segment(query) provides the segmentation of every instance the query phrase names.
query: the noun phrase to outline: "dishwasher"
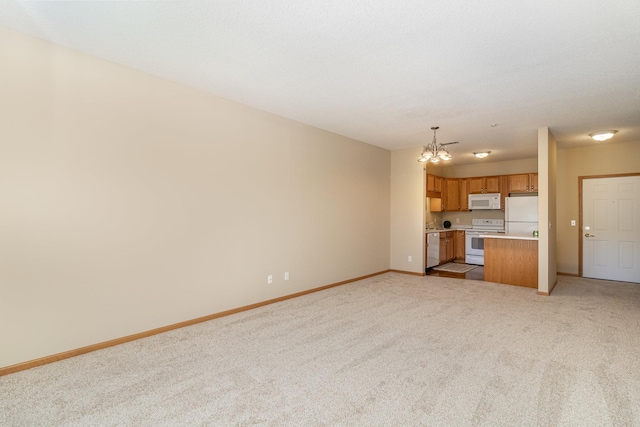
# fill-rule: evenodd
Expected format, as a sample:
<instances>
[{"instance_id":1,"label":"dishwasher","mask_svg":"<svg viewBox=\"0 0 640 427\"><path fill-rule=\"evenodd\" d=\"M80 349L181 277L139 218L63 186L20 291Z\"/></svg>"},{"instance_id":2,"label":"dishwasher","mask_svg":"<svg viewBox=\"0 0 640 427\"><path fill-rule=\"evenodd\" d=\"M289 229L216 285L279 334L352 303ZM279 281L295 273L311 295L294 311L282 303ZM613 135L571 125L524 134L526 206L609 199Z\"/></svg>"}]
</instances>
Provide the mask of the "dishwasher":
<instances>
[{"instance_id":1,"label":"dishwasher","mask_svg":"<svg viewBox=\"0 0 640 427\"><path fill-rule=\"evenodd\" d=\"M440 233L435 232L433 233L428 233L427 244L428 245L427 252L427 268L433 267L439 264L439 259L440 237Z\"/></svg>"}]
</instances>

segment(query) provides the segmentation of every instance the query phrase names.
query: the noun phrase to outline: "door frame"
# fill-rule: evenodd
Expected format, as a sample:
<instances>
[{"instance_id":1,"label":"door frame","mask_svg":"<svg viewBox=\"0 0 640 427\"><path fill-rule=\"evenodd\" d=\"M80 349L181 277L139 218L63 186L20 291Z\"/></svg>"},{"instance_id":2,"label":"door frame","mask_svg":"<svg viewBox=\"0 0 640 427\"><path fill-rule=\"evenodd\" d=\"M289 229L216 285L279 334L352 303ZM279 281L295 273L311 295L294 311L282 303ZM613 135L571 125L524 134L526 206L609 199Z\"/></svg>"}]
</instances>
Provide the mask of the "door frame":
<instances>
[{"instance_id":1,"label":"door frame","mask_svg":"<svg viewBox=\"0 0 640 427\"><path fill-rule=\"evenodd\" d=\"M583 179L590 179L613 178L619 177L640 176L640 172L634 173L614 174L604 175L578 176L579 196L579 224L578 245L579 253L578 276L583 278L583 242L584 238L583 229Z\"/></svg>"}]
</instances>

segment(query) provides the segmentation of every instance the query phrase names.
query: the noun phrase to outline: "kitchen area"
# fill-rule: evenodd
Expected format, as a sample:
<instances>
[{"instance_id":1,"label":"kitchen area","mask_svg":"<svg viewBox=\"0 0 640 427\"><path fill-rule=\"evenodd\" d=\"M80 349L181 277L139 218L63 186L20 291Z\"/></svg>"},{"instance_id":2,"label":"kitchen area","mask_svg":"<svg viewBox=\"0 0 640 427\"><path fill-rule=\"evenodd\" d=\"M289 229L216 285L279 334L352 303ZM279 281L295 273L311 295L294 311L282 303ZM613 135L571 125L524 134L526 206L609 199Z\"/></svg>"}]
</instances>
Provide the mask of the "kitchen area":
<instances>
[{"instance_id":1,"label":"kitchen area","mask_svg":"<svg viewBox=\"0 0 640 427\"><path fill-rule=\"evenodd\" d=\"M498 175L478 177L449 178L427 173L425 224L425 274L459 277L536 288L537 284L538 205L537 188L537 173Z\"/></svg>"}]
</instances>

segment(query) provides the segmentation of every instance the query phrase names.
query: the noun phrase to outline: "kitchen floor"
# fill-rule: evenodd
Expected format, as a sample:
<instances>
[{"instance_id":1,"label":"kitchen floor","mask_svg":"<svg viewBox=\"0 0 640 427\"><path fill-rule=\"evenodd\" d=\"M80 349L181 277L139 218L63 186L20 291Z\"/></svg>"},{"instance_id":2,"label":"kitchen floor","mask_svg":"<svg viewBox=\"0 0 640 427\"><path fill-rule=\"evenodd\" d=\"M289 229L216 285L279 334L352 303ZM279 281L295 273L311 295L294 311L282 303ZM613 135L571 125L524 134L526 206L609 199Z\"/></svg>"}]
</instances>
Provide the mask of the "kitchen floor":
<instances>
[{"instance_id":1,"label":"kitchen floor","mask_svg":"<svg viewBox=\"0 0 640 427\"><path fill-rule=\"evenodd\" d=\"M484 280L484 266L479 266L465 273L455 273L442 271L438 271L431 269L427 269L426 275L431 275L435 276L444 277L460 278L470 280Z\"/></svg>"}]
</instances>

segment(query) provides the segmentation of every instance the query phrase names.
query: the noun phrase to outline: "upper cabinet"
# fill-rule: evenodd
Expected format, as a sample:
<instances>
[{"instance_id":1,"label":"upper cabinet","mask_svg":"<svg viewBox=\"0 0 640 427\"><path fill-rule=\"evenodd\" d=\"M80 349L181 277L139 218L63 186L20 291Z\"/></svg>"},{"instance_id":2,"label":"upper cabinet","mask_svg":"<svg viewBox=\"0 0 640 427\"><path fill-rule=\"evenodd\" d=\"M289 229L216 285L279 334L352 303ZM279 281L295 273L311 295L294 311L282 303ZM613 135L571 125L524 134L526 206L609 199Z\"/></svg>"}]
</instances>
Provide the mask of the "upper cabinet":
<instances>
[{"instance_id":1,"label":"upper cabinet","mask_svg":"<svg viewBox=\"0 0 640 427\"><path fill-rule=\"evenodd\" d=\"M508 176L501 176L501 189L500 193L501 197L501 211L505 211L505 205L506 207L505 198L509 196L508 189Z\"/></svg>"},{"instance_id":2,"label":"upper cabinet","mask_svg":"<svg viewBox=\"0 0 640 427\"><path fill-rule=\"evenodd\" d=\"M538 192L538 174L536 173L532 174L529 174L530 180L530 191L534 192Z\"/></svg>"},{"instance_id":3,"label":"upper cabinet","mask_svg":"<svg viewBox=\"0 0 640 427\"><path fill-rule=\"evenodd\" d=\"M442 197L443 178L441 177L430 174L427 174L427 187L426 192L428 197L434 197L438 198Z\"/></svg>"},{"instance_id":4,"label":"upper cabinet","mask_svg":"<svg viewBox=\"0 0 640 427\"><path fill-rule=\"evenodd\" d=\"M444 211L456 211L460 210L459 179L444 178Z\"/></svg>"},{"instance_id":5,"label":"upper cabinet","mask_svg":"<svg viewBox=\"0 0 640 427\"><path fill-rule=\"evenodd\" d=\"M443 184L443 211L468 211L468 179L464 178L445 178Z\"/></svg>"},{"instance_id":6,"label":"upper cabinet","mask_svg":"<svg viewBox=\"0 0 640 427\"><path fill-rule=\"evenodd\" d=\"M524 174L508 175L508 192L513 193L538 192L538 173L531 173L529 174Z\"/></svg>"},{"instance_id":7,"label":"upper cabinet","mask_svg":"<svg viewBox=\"0 0 640 427\"><path fill-rule=\"evenodd\" d=\"M488 193L499 193L500 191L501 185L501 177L499 176L489 176L491 177L486 177L486 181L485 192Z\"/></svg>"},{"instance_id":8,"label":"upper cabinet","mask_svg":"<svg viewBox=\"0 0 640 427\"><path fill-rule=\"evenodd\" d=\"M469 194L494 193L500 193L501 176L490 176L488 177L480 177L468 178L469 186Z\"/></svg>"},{"instance_id":9,"label":"upper cabinet","mask_svg":"<svg viewBox=\"0 0 640 427\"><path fill-rule=\"evenodd\" d=\"M443 178L436 176L434 176L434 191L436 192L440 192L442 191L443 183Z\"/></svg>"},{"instance_id":10,"label":"upper cabinet","mask_svg":"<svg viewBox=\"0 0 640 427\"><path fill-rule=\"evenodd\" d=\"M461 178L444 178L429 174L426 175L427 187L426 196L432 198L430 210L435 212L446 211L468 211L468 194L499 193L501 197L501 210L505 210L505 197L512 193L538 192L538 173L523 174Z\"/></svg>"},{"instance_id":11,"label":"upper cabinet","mask_svg":"<svg viewBox=\"0 0 640 427\"><path fill-rule=\"evenodd\" d=\"M469 189L469 179L465 178L461 178L459 181L459 188L460 210L463 211L468 211L469 209L468 201Z\"/></svg>"}]
</instances>

